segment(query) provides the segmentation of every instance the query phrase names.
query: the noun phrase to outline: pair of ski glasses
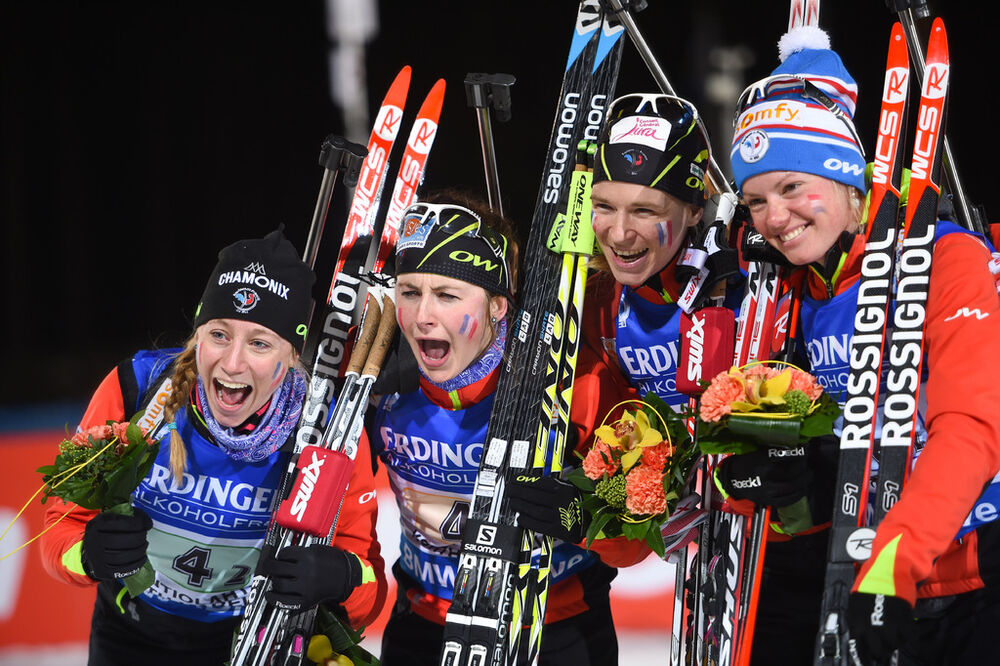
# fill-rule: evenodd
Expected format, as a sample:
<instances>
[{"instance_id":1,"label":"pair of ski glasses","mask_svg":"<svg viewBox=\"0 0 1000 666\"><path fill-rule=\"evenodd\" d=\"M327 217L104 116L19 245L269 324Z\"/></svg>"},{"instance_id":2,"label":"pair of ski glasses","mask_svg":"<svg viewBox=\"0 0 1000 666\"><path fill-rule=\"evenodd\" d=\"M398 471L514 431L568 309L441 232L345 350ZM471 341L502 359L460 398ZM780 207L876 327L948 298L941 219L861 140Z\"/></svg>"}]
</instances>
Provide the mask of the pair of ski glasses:
<instances>
[{"instance_id":1,"label":"pair of ski glasses","mask_svg":"<svg viewBox=\"0 0 1000 666\"><path fill-rule=\"evenodd\" d=\"M658 117L668 121L672 126L688 129L693 124L697 129L706 147L711 151L711 146L707 130L696 107L689 101L681 97L660 93L630 93L617 98L609 106L607 117L612 122L618 118L632 115Z\"/></svg>"},{"instance_id":2,"label":"pair of ski glasses","mask_svg":"<svg viewBox=\"0 0 1000 666\"><path fill-rule=\"evenodd\" d=\"M469 209L455 204L419 203L410 206L404 213L400 228L400 235L397 252L407 248L407 238L418 236L424 237L433 232L447 236L424 249L428 255L459 237L467 237L480 240L488 247L494 257L500 261L503 267L504 275L510 276L507 258L508 248L508 239L502 234L483 223L479 215Z\"/></svg>"},{"instance_id":3,"label":"pair of ski glasses","mask_svg":"<svg viewBox=\"0 0 1000 666\"><path fill-rule=\"evenodd\" d=\"M737 122L745 110L757 102L768 98L792 94L797 94L820 105L840 120L845 126L857 145L863 157L865 153L861 139L852 121L845 111L814 83L801 76L782 74L768 77L753 83L744 90L738 99L736 112L733 118L733 128L737 129Z\"/></svg>"}]
</instances>

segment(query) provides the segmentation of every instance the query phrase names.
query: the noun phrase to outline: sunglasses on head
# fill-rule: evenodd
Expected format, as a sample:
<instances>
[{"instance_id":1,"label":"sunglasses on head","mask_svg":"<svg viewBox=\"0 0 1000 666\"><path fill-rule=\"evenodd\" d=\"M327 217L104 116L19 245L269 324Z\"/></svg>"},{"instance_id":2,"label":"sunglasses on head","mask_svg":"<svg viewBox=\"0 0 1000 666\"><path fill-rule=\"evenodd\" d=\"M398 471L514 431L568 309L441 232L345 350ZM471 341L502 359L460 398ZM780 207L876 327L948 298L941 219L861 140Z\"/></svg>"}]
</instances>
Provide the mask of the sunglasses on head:
<instances>
[{"instance_id":1,"label":"sunglasses on head","mask_svg":"<svg viewBox=\"0 0 1000 666\"><path fill-rule=\"evenodd\" d=\"M678 107L690 116L690 122L695 124L702 137L704 144L710 146L708 132L695 105L684 98L660 93L631 93L620 97L614 100L609 107L608 118L614 119L617 115L622 116L648 114L662 117L670 121L666 114L671 107Z\"/></svg>"},{"instance_id":2,"label":"sunglasses on head","mask_svg":"<svg viewBox=\"0 0 1000 666\"><path fill-rule=\"evenodd\" d=\"M816 85L804 77L793 75L782 74L771 76L756 82L747 87L740 96L737 103L737 111L733 118L733 128L737 129L739 117L752 105L773 96L791 94L797 94L820 105L835 116L843 123L854 140L863 157L865 153L861 139L856 130L852 121L844 110Z\"/></svg>"},{"instance_id":3,"label":"sunglasses on head","mask_svg":"<svg viewBox=\"0 0 1000 666\"><path fill-rule=\"evenodd\" d=\"M419 203L409 206L403 217L400 228L400 239L414 234L419 227L446 234L450 237L441 243L445 244L452 238L463 236L479 239L485 243L496 258L502 263L505 274L509 275L507 260L508 238L483 223L479 215L464 207L454 204Z\"/></svg>"}]
</instances>

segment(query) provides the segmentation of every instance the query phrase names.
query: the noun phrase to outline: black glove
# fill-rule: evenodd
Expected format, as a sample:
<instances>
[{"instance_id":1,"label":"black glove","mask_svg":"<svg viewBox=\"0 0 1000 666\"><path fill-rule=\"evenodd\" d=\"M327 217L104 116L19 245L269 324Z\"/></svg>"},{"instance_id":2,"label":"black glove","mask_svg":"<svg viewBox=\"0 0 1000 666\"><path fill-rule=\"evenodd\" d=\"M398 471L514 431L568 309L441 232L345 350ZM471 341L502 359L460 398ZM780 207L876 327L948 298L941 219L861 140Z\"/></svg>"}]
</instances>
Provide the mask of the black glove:
<instances>
[{"instance_id":1,"label":"black glove","mask_svg":"<svg viewBox=\"0 0 1000 666\"><path fill-rule=\"evenodd\" d=\"M850 636L849 653L855 666L877 666L888 664L894 650L909 641L916 629L913 618L913 609L907 601L898 597L855 592L850 595L848 603L847 619Z\"/></svg>"},{"instance_id":2,"label":"black glove","mask_svg":"<svg viewBox=\"0 0 1000 666\"><path fill-rule=\"evenodd\" d=\"M356 556L332 546L313 545L309 546L289 546L282 549L276 556L268 557L261 562L261 572L271 578L272 586L267 595L268 601L288 610L308 609L324 601L343 602L362 581L362 564Z\"/></svg>"},{"instance_id":3,"label":"black glove","mask_svg":"<svg viewBox=\"0 0 1000 666\"><path fill-rule=\"evenodd\" d=\"M520 513L517 522L518 526L571 543L578 543L583 539L589 519L581 504L581 493L574 485L555 476L540 476L522 475L517 477L507 490L510 508Z\"/></svg>"},{"instance_id":4,"label":"black glove","mask_svg":"<svg viewBox=\"0 0 1000 666\"><path fill-rule=\"evenodd\" d=\"M137 572L147 560L147 532L152 526L152 521L146 513L138 508L133 508L134 515L130 516L106 512L100 512L87 523L84 533L81 557L84 570L93 580L106 580L121 579Z\"/></svg>"},{"instance_id":5,"label":"black glove","mask_svg":"<svg viewBox=\"0 0 1000 666\"><path fill-rule=\"evenodd\" d=\"M788 449L763 447L749 453L730 456L723 460L716 473L724 491L736 499L748 499L758 506L782 507L789 506L807 495L810 486L812 475L806 460L805 445Z\"/></svg>"}]
</instances>

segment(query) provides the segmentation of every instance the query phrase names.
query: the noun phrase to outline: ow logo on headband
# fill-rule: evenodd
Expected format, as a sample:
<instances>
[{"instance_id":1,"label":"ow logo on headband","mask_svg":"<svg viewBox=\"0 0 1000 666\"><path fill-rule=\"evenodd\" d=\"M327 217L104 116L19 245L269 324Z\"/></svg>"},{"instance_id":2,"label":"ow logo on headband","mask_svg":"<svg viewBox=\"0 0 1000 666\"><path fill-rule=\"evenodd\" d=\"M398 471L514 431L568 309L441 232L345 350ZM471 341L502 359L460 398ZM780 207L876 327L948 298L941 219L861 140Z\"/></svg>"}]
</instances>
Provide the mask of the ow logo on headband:
<instances>
[{"instance_id":1,"label":"ow logo on headband","mask_svg":"<svg viewBox=\"0 0 1000 666\"><path fill-rule=\"evenodd\" d=\"M470 263L475 267L483 267L487 272L491 272L499 267L499 263L484 258L465 250L455 250L449 254L449 258L457 262L464 263Z\"/></svg>"}]
</instances>

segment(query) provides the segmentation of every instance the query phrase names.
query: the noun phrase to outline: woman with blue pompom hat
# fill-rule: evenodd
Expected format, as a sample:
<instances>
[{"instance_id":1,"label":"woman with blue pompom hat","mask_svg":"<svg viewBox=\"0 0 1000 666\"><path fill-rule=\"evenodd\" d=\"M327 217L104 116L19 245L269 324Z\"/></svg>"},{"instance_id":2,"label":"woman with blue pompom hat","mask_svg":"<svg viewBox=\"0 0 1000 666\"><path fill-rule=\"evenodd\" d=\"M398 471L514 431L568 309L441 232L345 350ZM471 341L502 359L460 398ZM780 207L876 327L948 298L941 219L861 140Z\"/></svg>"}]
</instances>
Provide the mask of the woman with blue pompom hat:
<instances>
[{"instance_id":1,"label":"woman with blue pompom hat","mask_svg":"<svg viewBox=\"0 0 1000 666\"><path fill-rule=\"evenodd\" d=\"M988 663L996 659L991 631L999 619L1000 524L985 521L969 532L962 527L1000 468L1000 425L995 416L1000 387L986 358L994 358L1000 337L1000 300L987 265L991 252L985 240L947 221L938 221L924 320L924 380L916 461L900 497L877 528L870 557L862 564L850 595L848 618L854 660L864 664L882 664L899 648L901 664ZM733 174L758 232L794 266L805 281L800 334L811 370L830 393L843 393L850 373L848 357L828 352L853 334L865 240L865 159L853 122L858 89L823 31L810 26L790 31L779 44L782 62L771 76L748 87L737 110L731 153ZM813 638L818 627L826 537L820 532L768 545L752 663L811 663ZM800 541L821 543L822 548L795 545ZM796 620L788 618L789 608L805 615ZM829 477L830 469L810 471ZM808 549L813 558L800 557Z\"/></svg>"}]
</instances>

